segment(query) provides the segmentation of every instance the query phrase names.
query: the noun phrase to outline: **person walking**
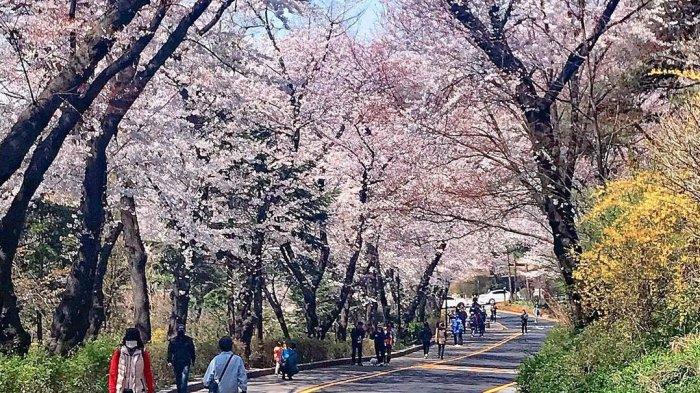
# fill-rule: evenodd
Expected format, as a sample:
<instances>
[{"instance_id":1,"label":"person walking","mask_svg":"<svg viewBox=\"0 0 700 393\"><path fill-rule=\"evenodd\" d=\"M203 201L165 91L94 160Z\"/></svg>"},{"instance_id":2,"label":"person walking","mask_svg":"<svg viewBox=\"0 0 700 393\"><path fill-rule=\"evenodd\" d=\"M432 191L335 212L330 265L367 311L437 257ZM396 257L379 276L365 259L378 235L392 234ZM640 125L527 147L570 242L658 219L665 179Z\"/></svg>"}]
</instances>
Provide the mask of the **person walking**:
<instances>
[{"instance_id":1,"label":"person walking","mask_svg":"<svg viewBox=\"0 0 700 393\"><path fill-rule=\"evenodd\" d=\"M185 334L185 324L178 324L176 330L176 336L170 339L168 344L167 357L168 365L173 369L177 393L188 393L187 387L189 379L190 368L194 364L196 357L196 352L193 339Z\"/></svg>"},{"instance_id":2,"label":"person walking","mask_svg":"<svg viewBox=\"0 0 700 393\"><path fill-rule=\"evenodd\" d=\"M474 313L479 312L480 308L481 308L478 302L478 297L474 297L472 301L472 303L469 310L470 310L470 313Z\"/></svg>"},{"instance_id":3,"label":"person walking","mask_svg":"<svg viewBox=\"0 0 700 393\"><path fill-rule=\"evenodd\" d=\"M371 337L373 340L375 349L375 353L377 361L377 365L383 365L386 352L385 342L385 338L384 330L376 326L375 327Z\"/></svg>"},{"instance_id":4,"label":"person walking","mask_svg":"<svg viewBox=\"0 0 700 393\"><path fill-rule=\"evenodd\" d=\"M479 331L480 337L484 337L483 336L485 332L487 315L486 314L485 307L480 307L479 310Z\"/></svg>"},{"instance_id":5,"label":"person walking","mask_svg":"<svg viewBox=\"0 0 700 393\"><path fill-rule=\"evenodd\" d=\"M497 308L498 310L496 303L494 302L495 303L491 304L490 317L492 322L495 322L497 317Z\"/></svg>"},{"instance_id":6,"label":"person walking","mask_svg":"<svg viewBox=\"0 0 700 393\"><path fill-rule=\"evenodd\" d=\"M422 344L424 354L424 358L427 359L429 353L431 342L432 336L432 332L430 326L428 322L424 322L422 330L419 333L419 338Z\"/></svg>"},{"instance_id":7,"label":"person walking","mask_svg":"<svg viewBox=\"0 0 700 393\"><path fill-rule=\"evenodd\" d=\"M541 311L539 305L540 304L536 304L534 310L534 320L535 324L538 324L538 320L541 315Z\"/></svg>"},{"instance_id":8,"label":"person walking","mask_svg":"<svg viewBox=\"0 0 700 393\"><path fill-rule=\"evenodd\" d=\"M526 311L526 310L523 309L521 316L521 330L522 334L524 334L528 333L528 319L529 317Z\"/></svg>"},{"instance_id":9,"label":"person walking","mask_svg":"<svg viewBox=\"0 0 700 393\"><path fill-rule=\"evenodd\" d=\"M247 375L242 358L232 352L233 348L233 341L230 337L226 336L219 339L218 345L220 353L211 360L204 375L203 380L204 387L209 389L209 393L235 393L247 391Z\"/></svg>"},{"instance_id":10,"label":"person walking","mask_svg":"<svg viewBox=\"0 0 700 393\"><path fill-rule=\"evenodd\" d=\"M470 315L470 323L469 321L470 327L470 334L473 339L477 333L478 322L477 321L477 314L472 312Z\"/></svg>"},{"instance_id":11,"label":"person walking","mask_svg":"<svg viewBox=\"0 0 700 393\"><path fill-rule=\"evenodd\" d=\"M392 323L388 322L390 323L386 323L384 331L385 339L385 364L388 365L391 359L392 350L395 343L395 336Z\"/></svg>"},{"instance_id":12,"label":"person walking","mask_svg":"<svg viewBox=\"0 0 700 393\"><path fill-rule=\"evenodd\" d=\"M465 331L468 324L469 316L463 303L458 304L457 316L460 318L465 329Z\"/></svg>"},{"instance_id":13,"label":"person walking","mask_svg":"<svg viewBox=\"0 0 700 393\"><path fill-rule=\"evenodd\" d=\"M277 341L276 345L273 349L273 359L275 363L275 375L278 375L280 373L280 369L282 361L282 353L284 349L284 343L280 341Z\"/></svg>"},{"instance_id":14,"label":"person walking","mask_svg":"<svg viewBox=\"0 0 700 393\"><path fill-rule=\"evenodd\" d=\"M282 364L281 368L282 372L282 378L283 380L287 379L292 380L294 375L296 375L299 371L298 367L299 361L299 356L296 350L296 345L293 341L287 344L287 345L282 354Z\"/></svg>"},{"instance_id":15,"label":"person walking","mask_svg":"<svg viewBox=\"0 0 700 393\"><path fill-rule=\"evenodd\" d=\"M120 346L114 351L111 358L108 376L108 393L155 393L155 385L151 365L150 354L145 349L139 330L135 328L128 328L125 333Z\"/></svg>"},{"instance_id":16,"label":"person walking","mask_svg":"<svg viewBox=\"0 0 700 393\"><path fill-rule=\"evenodd\" d=\"M436 327L435 340L438 347L438 356L441 360L444 359L444 354L446 342L447 333L444 322L439 322Z\"/></svg>"},{"instance_id":17,"label":"person walking","mask_svg":"<svg viewBox=\"0 0 700 393\"><path fill-rule=\"evenodd\" d=\"M462 322L461 318L455 315L452 320L452 327L451 325L455 345L463 345L463 338L462 336L465 328Z\"/></svg>"},{"instance_id":18,"label":"person walking","mask_svg":"<svg viewBox=\"0 0 700 393\"><path fill-rule=\"evenodd\" d=\"M364 338L366 333L362 321L357 321L354 327L351 331L352 362L353 366L355 364L362 366L362 347Z\"/></svg>"}]
</instances>

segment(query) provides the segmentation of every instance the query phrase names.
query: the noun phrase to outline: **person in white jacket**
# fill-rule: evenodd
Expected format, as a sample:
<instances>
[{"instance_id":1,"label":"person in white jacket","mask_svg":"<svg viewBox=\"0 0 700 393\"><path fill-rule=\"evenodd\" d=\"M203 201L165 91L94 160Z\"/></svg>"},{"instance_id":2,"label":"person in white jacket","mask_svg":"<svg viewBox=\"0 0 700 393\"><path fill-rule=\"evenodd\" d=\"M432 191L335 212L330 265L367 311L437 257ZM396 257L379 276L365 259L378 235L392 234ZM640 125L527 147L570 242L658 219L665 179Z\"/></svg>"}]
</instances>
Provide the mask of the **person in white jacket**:
<instances>
[{"instance_id":1,"label":"person in white jacket","mask_svg":"<svg viewBox=\"0 0 700 393\"><path fill-rule=\"evenodd\" d=\"M247 392L247 375L242 358L236 355L232 352L233 342L230 337L222 337L219 341L219 348L221 352L211 360L203 378L203 385L208 388L210 392L225 393L238 393L240 388L240 392ZM214 386L218 386L218 389Z\"/></svg>"}]
</instances>

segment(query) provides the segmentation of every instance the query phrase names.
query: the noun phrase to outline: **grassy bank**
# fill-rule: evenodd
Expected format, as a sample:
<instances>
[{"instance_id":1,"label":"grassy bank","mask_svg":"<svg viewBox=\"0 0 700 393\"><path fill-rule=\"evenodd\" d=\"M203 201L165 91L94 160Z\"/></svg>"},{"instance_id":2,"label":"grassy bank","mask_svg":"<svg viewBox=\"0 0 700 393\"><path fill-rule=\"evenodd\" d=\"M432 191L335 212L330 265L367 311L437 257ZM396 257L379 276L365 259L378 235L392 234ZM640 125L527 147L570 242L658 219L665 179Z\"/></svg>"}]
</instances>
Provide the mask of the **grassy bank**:
<instances>
[{"instance_id":1,"label":"grassy bank","mask_svg":"<svg viewBox=\"0 0 700 393\"><path fill-rule=\"evenodd\" d=\"M612 330L595 324L578 333L564 327L556 328L549 336L538 354L527 359L520 368L518 383L524 393L588 393L592 392L619 393L700 392L700 336L685 336L668 344L660 345L651 340L632 339L622 330Z\"/></svg>"}]
</instances>

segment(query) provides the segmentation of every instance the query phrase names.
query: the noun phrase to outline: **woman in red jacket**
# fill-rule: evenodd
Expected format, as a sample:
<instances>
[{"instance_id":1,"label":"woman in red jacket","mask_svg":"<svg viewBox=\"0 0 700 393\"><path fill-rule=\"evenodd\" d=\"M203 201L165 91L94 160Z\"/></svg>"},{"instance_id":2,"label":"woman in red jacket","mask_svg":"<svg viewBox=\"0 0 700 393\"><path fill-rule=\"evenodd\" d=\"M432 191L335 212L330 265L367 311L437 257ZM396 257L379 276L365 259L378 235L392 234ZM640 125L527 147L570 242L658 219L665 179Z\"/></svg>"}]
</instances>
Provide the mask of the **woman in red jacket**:
<instances>
[{"instance_id":1,"label":"woman in red jacket","mask_svg":"<svg viewBox=\"0 0 700 393\"><path fill-rule=\"evenodd\" d=\"M155 389L149 353L144 348L144 344L137 328L128 328L122 341L122 345L114 351L110 364L108 386L108 393L155 393Z\"/></svg>"}]
</instances>

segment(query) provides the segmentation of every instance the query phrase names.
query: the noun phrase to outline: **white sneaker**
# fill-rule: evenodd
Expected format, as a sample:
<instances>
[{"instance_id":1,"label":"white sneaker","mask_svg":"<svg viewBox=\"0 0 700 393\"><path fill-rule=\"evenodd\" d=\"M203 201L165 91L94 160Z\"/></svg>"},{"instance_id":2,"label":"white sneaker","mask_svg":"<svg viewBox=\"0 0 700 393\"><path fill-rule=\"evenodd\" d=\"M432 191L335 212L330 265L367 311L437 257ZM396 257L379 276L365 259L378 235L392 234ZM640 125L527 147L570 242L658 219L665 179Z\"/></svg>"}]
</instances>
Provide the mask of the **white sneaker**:
<instances>
[{"instance_id":1,"label":"white sneaker","mask_svg":"<svg viewBox=\"0 0 700 393\"><path fill-rule=\"evenodd\" d=\"M424 357L424 359L427 359L428 358L428 354L425 354Z\"/></svg>"}]
</instances>

